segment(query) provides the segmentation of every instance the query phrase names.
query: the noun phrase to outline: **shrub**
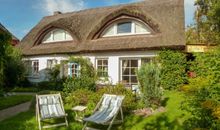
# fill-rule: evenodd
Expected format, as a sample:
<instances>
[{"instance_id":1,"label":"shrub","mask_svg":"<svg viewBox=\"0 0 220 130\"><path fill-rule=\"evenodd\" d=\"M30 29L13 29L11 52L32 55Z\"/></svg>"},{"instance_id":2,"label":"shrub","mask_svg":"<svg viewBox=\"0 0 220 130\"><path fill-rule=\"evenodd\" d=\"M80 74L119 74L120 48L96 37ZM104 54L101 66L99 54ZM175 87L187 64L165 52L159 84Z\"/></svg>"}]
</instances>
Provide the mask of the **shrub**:
<instances>
[{"instance_id":1,"label":"shrub","mask_svg":"<svg viewBox=\"0 0 220 130\"><path fill-rule=\"evenodd\" d=\"M187 96L184 103L183 108L189 112L190 112L192 116L187 120L185 122L187 128L185 129L194 129L195 127L205 129L216 129L216 125L220 125L220 123L216 123L218 122L218 118L215 110L217 110L220 103L220 85L215 84L211 84L211 81L209 77L205 78L203 78L197 77L199 78L192 79L190 80L189 85L189 89L192 89L187 93L186 97Z\"/></svg>"},{"instance_id":2,"label":"shrub","mask_svg":"<svg viewBox=\"0 0 220 130\"><path fill-rule=\"evenodd\" d=\"M97 92L100 96L104 94L109 94L124 95L125 97L125 99L124 99L122 107L123 107L123 111L128 112L131 110L133 110L137 108L138 106L137 107L138 102L136 100L135 96L132 92L132 91L126 88L122 84L118 84L115 86L106 86L98 90L98 92Z\"/></svg>"},{"instance_id":3,"label":"shrub","mask_svg":"<svg viewBox=\"0 0 220 130\"><path fill-rule=\"evenodd\" d=\"M160 50L158 59L161 66L161 86L165 89L170 89L168 90L177 89L178 86L182 85L187 82L187 76L186 72L187 62L185 54L184 54L180 52L168 50L163 50L165 51L161 51Z\"/></svg>"},{"instance_id":4,"label":"shrub","mask_svg":"<svg viewBox=\"0 0 220 130\"><path fill-rule=\"evenodd\" d=\"M58 79L60 80L55 82L51 81L43 81L39 83L36 85L34 86L40 90L54 90L59 91L63 90L64 86L63 88L63 84L65 79Z\"/></svg>"},{"instance_id":5,"label":"shrub","mask_svg":"<svg viewBox=\"0 0 220 130\"><path fill-rule=\"evenodd\" d=\"M78 89L74 91L69 94L68 95L65 99L65 102L68 106L73 107L79 105L83 105L88 107L87 112L90 113L92 112L97 104L101 97L102 96L98 94L93 91L86 89Z\"/></svg>"},{"instance_id":6,"label":"shrub","mask_svg":"<svg viewBox=\"0 0 220 130\"><path fill-rule=\"evenodd\" d=\"M48 76L49 80L49 81L58 82L60 79L60 75L59 77L60 71L60 65L58 64L56 65L52 68L51 69L47 69L47 70L49 77Z\"/></svg>"},{"instance_id":7,"label":"shrub","mask_svg":"<svg viewBox=\"0 0 220 130\"><path fill-rule=\"evenodd\" d=\"M138 79L141 87L142 95L142 100L145 104L147 106L158 105L156 106L160 105L160 102L162 94L162 88L160 86L160 71L159 66L155 63L149 63L141 66L137 73Z\"/></svg>"},{"instance_id":8,"label":"shrub","mask_svg":"<svg viewBox=\"0 0 220 130\"><path fill-rule=\"evenodd\" d=\"M218 129L220 125L219 118L220 95L220 62L219 60L220 56L220 52L219 48L215 49L205 53L201 53L195 54L196 58L194 59L196 60L191 63L191 67L190 69L195 72L196 72L197 77L189 80L189 91L188 91L184 109L188 111L192 114L192 115L193 116L184 122L188 125L186 129L192 129L196 127L198 128L205 129Z\"/></svg>"},{"instance_id":9,"label":"shrub","mask_svg":"<svg viewBox=\"0 0 220 130\"><path fill-rule=\"evenodd\" d=\"M10 41L11 43L11 35L7 33L0 31L0 86L5 88L9 87L13 87L19 83L24 77L24 68L23 64L21 60L22 59L20 51L16 48L11 46Z\"/></svg>"},{"instance_id":10,"label":"shrub","mask_svg":"<svg viewBox=\"0 0 220 130\"><path fill-rule=\"evenodd\" d=\"M0 85L0 97L3 97L4 96L4 92L2 87Z\"/></svg>"},{"instance_id":11,"label":"shrub","mask_svg":"<svg viewBox=\"0 0 220 130\"><path fill-rule=\"evenodd\" d=\"M196 72L196 75L200 77L204 77L211 76L210 80L211 80L213 84L219 83L220 81L220 51L220 47L217 47L217 48L205 53L202 53L194 54L195 58L196 57L194 61L192 62L190 67L191 71L192 71Z\"/></svg>"},{"instance_id":12,"label":"shrub","mask_svg":"<svg viewBox=\"0 0 220 130\"><path fill-rule=\"evenodd\" d=\"M11 92L37 92L40 90L36 87L16 87L12 89Z\"/></svg>"},{"instance_id":13,"label":"shrub","mask_svg":"<svg viewBox=\"0 0 220 130\"><path fill-rule=\"evenodd\" d=\"M70 78L72 77L67 78L64 84L64 92L68 93L74 91L78 89L84 88L90 90L94 90L96 89L95 84L96 78L95 71L91 62L87 59L85 59L80 57L74 58L76 57L71 57L68 62L72 62L77 63L80 65L80 73L78 77Z\"/></svg>"}]
</instances>

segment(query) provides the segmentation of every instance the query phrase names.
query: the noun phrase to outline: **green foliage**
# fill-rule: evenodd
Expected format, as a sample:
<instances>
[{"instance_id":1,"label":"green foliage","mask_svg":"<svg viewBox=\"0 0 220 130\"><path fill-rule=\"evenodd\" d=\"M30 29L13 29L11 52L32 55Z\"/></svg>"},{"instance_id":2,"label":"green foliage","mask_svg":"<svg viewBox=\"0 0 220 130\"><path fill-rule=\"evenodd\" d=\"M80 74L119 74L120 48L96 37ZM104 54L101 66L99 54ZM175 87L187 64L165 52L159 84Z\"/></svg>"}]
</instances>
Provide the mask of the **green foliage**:
<instances>
[{"instance_id":1,"label":"green foliage","mask_svg":"<svg viewBox=\"0 0 220 130\"><path fill-rule=\"evenodd\" d=\"M140 69L139 69L137 74L139 82L141 87L142 95L142 99L147 107L153 105L160 105L160 102L162 94L162 88L160 86L160 70L159 66L155 63L150 63L142 65Z\"/></svg>"},{"instance_id":2,"label":"green foliage","mask_svg":"<svg viewBox=\"0 0 220 130\"><path fill-rule=\"evenodd\" d=\"M87 113L91 113L94 109L101 97L102 96L98 94L93 91L86 89L78 89L69 94L68 95L65 99L65 102L68 106L73 107L79 105L87 106Z\"/></svg>"},{"instance_id":3,"label":"green foliage","mask_svg":"<svg viewBox=\"0 0 220 130\"><path fill-rule=\"evenodd\" d=\"M220 112L219 114L220 108L220 61L219 63L220 56L220 52L219 47L215 49L210 51L206 53L196 54L196 58L191 64L191 70L195 72L197 77L189 80L187 95L187 97L185 103L185 109L189 111L192 115L190 119L186 121L186 123L188 127L187 129L197 128L210 129L217 129L220 125L219 118L220 120Z\"/></svg>"},{"instance_id":4,"label":"green foliage","mask_svg":"<svg viewBox=\"0 0 220 130\"><path fill-rule=\"evenodd\" d=\"M126 88L125 87L125 86L121 84L117 84L116 86L106 86L98 90L98 92L96 92L100 95L106 94L110 94L123 95L125 96L125 98L122 105L123 109L123 111L128 112L137 108L138 102L135 97L135 96L132 92L132 91Z\"/></svg>"},{"instance_id":5,"label":"green foliage","mask_svg":"<svg viewBox=\"0 0 220 130\"><path fill-rule=\"evenodd\" d=\"M58 82L60 79L59 75L60 73L60 65L56 65L52 68L47 70L49 75L49 80L53 82Z\"/></svg>"},{"instance_id":6,"label":"green foliage","mask_svg":"<svg viewBox=\"0 0 220 130\"><path fill-rule=\"evenodd\" d=\"M219 44L220 42L220 22L220 1L218 0L196 0L195 3L195 4L197 7L195 18L196 22L196 30L198 34L198 38L197 38L200 43L215 44Z\"/></svg>"},{"instance_id":7,"label":"green foliage","mask_svg":"<svg viewBox=\"0 0 220 130\"><path fill-rule=\"evenodd\" d=\"M84 88L90 90L94 90L96 89L95 85L96 79L95 71L91 62L87 59L86 59L79 57L71 57L68 62L72 62L77 63L80 65L80 73L78 77L70 78L72 77L67 78L64 84L64 91L67 93L71 92L78 89Z\"/></svg>"},{"instance_id":8,"label":"green foliage","mask_svg":"<svg viewBox=\"0 0 220 130\"><path fill-rule=\"evenodd\" d=\"M2 32L0 32L0 69L0 86L5 88L9 87L13 87L18 84L24 79L24 68L23 64L21 60L21 55L20 51L15 48L11 46L10 41L11 43L11 37L9 34Z\"/></svg>"},{"instance_id":9,"label":"green foliage","mask_svg":"<svg viewBox=\"0 0 220 130\"><path fill-rule=\"evenodd\" d=\"M199 78L191 79L189 83L189 84L191 91L188 91L187 96L184 103L184 107L183 108L192 114L191 118L190 118L187 120L185 122L187 129L201 128L206 129L217 129L217 125L220 125L220 122L218 122L220 117L220 113L219 115L218 111L216 115L216 111L218 107L220 104L220 84L218 84L212 85L211 80L209 77L205 78L203 78L197 77Z\"/></svg>"},{"instance_id":10,"label":"green foliage","mask_svg":"<svg viewBox=\"0 0 220 130\"><path fill-rule=\"evenodd\" d=\"M186 70L187 62L185 54L181 53L182 52L168 50L164 50L159 52L159 61L161 68L161 86L165 89L170 89L168 90L177 89L177 87L187 82L187 77Z\"/></svg>"},{"instance_id":11,"label":"green foliage","mask_svg":"<svg viewBox=\"0 0 220 130\"><path fill-rule=\"evenodd\" d=\"M212 78L210 78L213 83L214 84L219 83L220 79L220 49L218 46L218 48L208 51L210 52L202 53L195 54L193 55L197 58L191 63L191 71L197 72L196 73L196 75L200 77L204 77L204 78L208 76L210 77Z\"/></svg>"},{"instance_id":12,"label":"green foliage","mask_svg":"<svg viewBox=\"0 0 220 130\"><path fill-rule=\"evenodd\" d=\"M41 91L36 87L15 87L9 92L36 92Z\"/></svg>"},{"instance_id":13,"label":"green foliage","mask_svg":"<svg viewBox=\"0 0 220 130\"><path fill-rule=\"evenodd\" d=\"M3 87L4 85L5 74L4 73L6 61L7 52L6 54L8 48L10 45L11 36L8 34L1 31L0 32L0 87Z\"/></svg>"},{"instance_id":14,"label":"green foliage","mask_svg":"<svg viewBox=\"0 0 220 130\"><path fill-rule=\"evenodd\" d=\"M115 86L106 86L102 88L95 92L87 89L78 89L74 91L67 95L65 101L68 105L72 107L78 105L83 105L88 107L88 113L91 113L94 109L98 102L104 94L109 94L124 95L125 97L122 107L123 107L123 111L129 112L131 110L135 110L133 109L137 108L137 103L139 102L136 102L135 96L130 90L126 89L123 85L119 84Z\"/></svg>"},{"instance_id":15,"label":"green foliage","mask_svg":"<svg viewBox=\"0 0 220 130\"><path fill-rule=\"evenodd\" d=\"M4 97L0 98L1 102L0 103L0 110L13 106L26 102L31 100L32 98L32 96L30 95L13 95L15 96Z\"/></svg>"}]
</instances>

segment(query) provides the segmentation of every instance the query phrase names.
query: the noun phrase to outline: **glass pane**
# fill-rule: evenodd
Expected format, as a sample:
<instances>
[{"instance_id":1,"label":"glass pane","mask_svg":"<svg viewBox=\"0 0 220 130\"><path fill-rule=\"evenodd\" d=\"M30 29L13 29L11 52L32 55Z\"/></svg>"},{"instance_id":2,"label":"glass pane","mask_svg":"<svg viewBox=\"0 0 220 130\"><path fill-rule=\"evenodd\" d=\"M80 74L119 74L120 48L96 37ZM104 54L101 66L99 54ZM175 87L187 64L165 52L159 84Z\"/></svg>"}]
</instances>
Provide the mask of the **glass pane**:
<instances>
[{"instance_id":1,"label":"glass pane","mask_svg":"<svg viewBox=\"0 0 220 130\"><path fill-rule=\"evenodd\" d=\"M102 72L98 71L97 75L100 77L102 77L102 75L103 77Z\"/></svg>"},{"instance_id":2,"label":"glass pane","mask_svg":"<svg viewBox=\"0 0 220 130\"><path fill-rule=\"evenodd\" d=\"M129 75L129 68L123 68L122 72L123 70L122 75Z\"/></svg>"},{"instance_id":3,"label":"glass pane","mask_svg":"<svg viewBox=\"0 0 220 130\"><path fill-rule=\"evenodd\" d=\"M97 65L100 66L102 65L102 60L98 60L97 63L98 61Z\"/></svg>"},{"instance_id":4,"label":"glass pane","mask_svg":"<svg viewBox=\"0 0 220 130\"><path fill-rule=\"evenodd\" d=\"M129 60L122 60L122 67L125 67L123 68L128 67L129 67Z\"/></svg>"},{"instance_id":5,"label":"glass pane","mask_svg":"<svg viewBox=\"0 0 220 130\"><path fill-rule=\"evenodd\" d=\"M125 83L129 83L129 76L122 76L122 82Z\"/></svg>"},{"instance_id":6,"label":"glass pane","mask_svg":"<svg viewBox=\"0 0 220 130\"><path fill-rule=\"evenodd\" d=\"M64 32L66 33L65 36L66 34L65 40L72 40L72 38L70 34L66 31Z\"/></svg>"},{"instance_id":7,"label":"glass pane","mask_svg":"<svg viewBox=\"0 0 220 130\"><path fill-rule=\"evenodd\" d=\"M117 26L117 32L118 34L123 33L131 33L131 22L125 22L121 23L118 23Z\"/></svg>"},{"instance_id":8,"label":"glass pane","mask_svg":"<svg viewBox=\"0 0 220 130\"><path fill-rule=\"evenodd\" d=\"M138 83L137 78L136 76L131 76L131 83L135 84Z\"/></svg>"},{"instance_id":9,"label":"glass pane","mask_svg":"<svg viewBox=\"0 0 220 130\"><path fill-rule=\"evenodd\" d=\"M52 60L47 60L47 68L52 68Z\"/></svg>"},{"instance_id":10,"label":"glass pane","mask_svg":"<svg viewBox=\"0 0 220 130\"><path fill-rule=\"evenodd\" d=\"M108 60L103 60L103 65L108 65Z\"/></svg>"},{"instance_id":11,"label":"glass pane","mask_svg":"<svg viewBox=\"0 0 220 130\"><path fill-rule=\"evenodd\" d=\"M104 34L103 36L109 36L114 35L114 26L111 26L111 27L107 29L107 30Z\"/></svg>"},{"instance_id":12,"label":"glass pane","mask_svg":"<svg viewBox=\"0 0 220 130\"><path fill-rule=\"evenodd\" d=\"M103 69L104 72L107 72L108 71L108 67L106 66L104 66Z\"/></svg>"},{"instance_id":13,"label":"glass pane","mask_svg":"<svg viewBox=\"0 0 220 130\"><path fill-rule=\"evenodd\" d=\"M150 33L146 27L145 25L139 23L135 23L135 33Z\"/></svg>"},{"instance_id":14,"label":"glass pane","mask_svg":"<svg viewBox=\"0 0 220 130\"><path fill-rule=\"evenodd\" d=\"M137 68L131 68L131 72L130 75L136 75L136 72Z\"/></svg>"},{"instance_id":15,"label":"glass pane","mask_svg":"<svg viewBox=\"0 0 220 130\"><path fill-rule=\"evenodd\" d=\"M138 67L138 60L131 60L131 67Z\"/></svg>"},{"instance_id":16,"label":"glass pane","mask_svg":"<svg viewBox=\"0 0 220 130\"><path fill-rule=\"evenodd\" d=\"M53 40L56 41L60 41L65 40L64 37L64 31L62 30L55 30L53 33L54 37L53 35Z\"/></svg>"},{"instance_id":17,"label":"glass pane","mask_svg":"<svg viewBox=\"0 0 220 130\"><path fill-rule=\"evenodd\" d=\"M43 42L48 42L52 41L52 37L51 33L49 33L44 37Z\"/></svg>"}]
</instances>

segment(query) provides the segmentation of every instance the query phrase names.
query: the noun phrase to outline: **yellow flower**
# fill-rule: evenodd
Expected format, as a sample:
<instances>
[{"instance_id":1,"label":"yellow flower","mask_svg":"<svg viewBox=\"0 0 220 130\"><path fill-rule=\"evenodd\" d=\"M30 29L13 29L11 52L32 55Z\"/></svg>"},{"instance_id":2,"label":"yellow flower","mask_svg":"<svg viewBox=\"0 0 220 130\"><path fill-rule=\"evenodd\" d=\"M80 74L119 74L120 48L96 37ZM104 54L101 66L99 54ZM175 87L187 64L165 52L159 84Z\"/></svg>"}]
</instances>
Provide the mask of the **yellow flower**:
<instances>
[{"instance_id":1,"label":"yellow flower","mask_svg":"<svg viewBox=\"0 0 220 130\"><path fill-rule=\"evenodd\" d=\"M214 108L212 114L213 116L219 119L220 119L220 106L218 106Z\"/></svg>"},{"instance_id":2,"label":"yellow flower","mask_svg":"<svg viewBox=\"0 0 220 130\"><path fill-rule=\"evenodd\" d=\"M210 100L207 100L203 102L202 101L201 105L203 108L208 109L213 109L214 105L214 102Z\"/></svg>"}]
</instances>

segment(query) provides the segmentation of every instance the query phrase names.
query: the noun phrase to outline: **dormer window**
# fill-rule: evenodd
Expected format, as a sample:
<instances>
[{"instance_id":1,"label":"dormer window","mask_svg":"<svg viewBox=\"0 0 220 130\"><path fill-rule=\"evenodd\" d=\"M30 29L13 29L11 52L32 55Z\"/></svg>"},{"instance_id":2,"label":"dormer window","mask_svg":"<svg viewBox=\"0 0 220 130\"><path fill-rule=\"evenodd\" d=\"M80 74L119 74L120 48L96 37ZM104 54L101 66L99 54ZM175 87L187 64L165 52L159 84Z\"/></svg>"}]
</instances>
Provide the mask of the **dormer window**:
<instances>
[{"instance_id":1,"label":"dormer window","mask_svg":"<svg viewBox=\"0 0 220 130\"><path fill-rule=\"evenodd\" d=\"M102 37L121 36L126 35L146 34L151 34L151 30L147 25L142 22L141 22L134 20L122 20L124 21L119 21L112 24L107 28L106 29L101 36Z\"/></svg>"},{"instance_id":2,"label":"dormer window","mask_svg":"<svg viewBox=\"0 0 220 130\"><path fill-rule=\"evenodd\" d=\"M42 42L43 43L60 42L61 41L69 41L73 40L73 39L70 34L66 31L61 29L55 29L51 31L46 35L45 36Z\"/></svg>"}]
</instances>

